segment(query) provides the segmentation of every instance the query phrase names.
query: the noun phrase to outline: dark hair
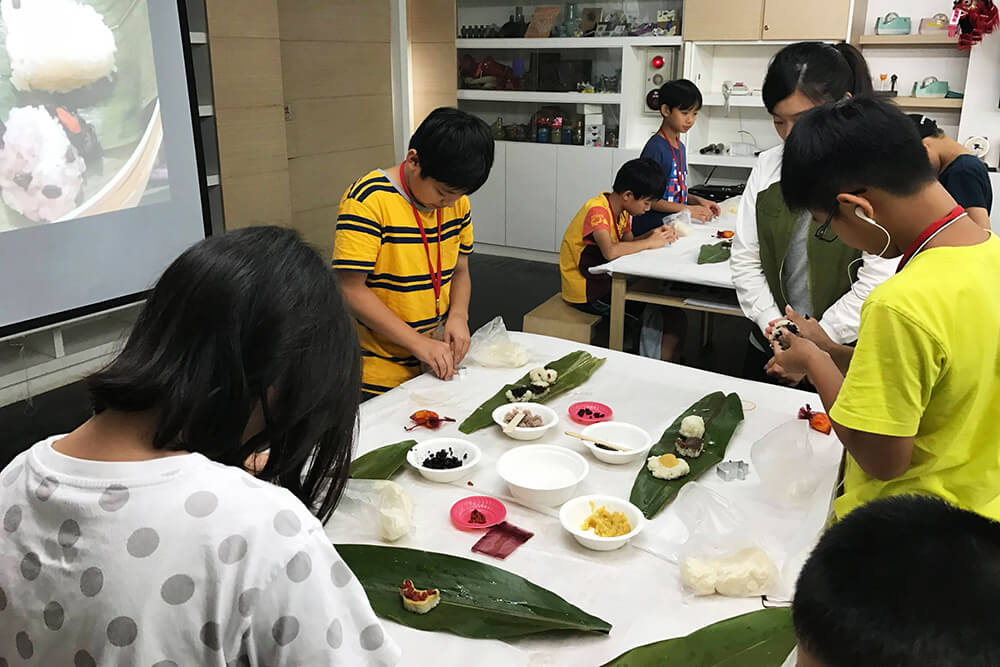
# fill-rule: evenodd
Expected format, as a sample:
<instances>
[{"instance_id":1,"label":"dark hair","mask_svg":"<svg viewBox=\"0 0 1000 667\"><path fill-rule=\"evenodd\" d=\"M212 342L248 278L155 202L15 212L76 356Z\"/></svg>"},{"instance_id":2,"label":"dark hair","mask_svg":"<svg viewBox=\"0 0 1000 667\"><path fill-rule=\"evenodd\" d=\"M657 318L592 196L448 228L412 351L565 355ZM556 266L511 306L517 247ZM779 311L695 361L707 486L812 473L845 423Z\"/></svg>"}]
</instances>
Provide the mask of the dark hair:
<instances>
[{"instance_id":1,"label":"dark hair","mask_svg":"<svg viewBox=\"0 0 1000 667\"><path fill-rule=\"evenodd\" d=\"M768 112L773 113L776 105L797 91L801 92L809 99L817 104L838 101L849 93L855 96L871 94L873 90L869 71L864 57L855 47L845 43L831 45L820 42L801 42L786 46L776 54L769 65L762 89L763 100Z\"/></svg>"},{"instance_id":2,"label":"dark hair","mask_svg":"<svg viewBox=\"0 0 1000 667\"><path fill-rule=\"evenodd\" d=\"M666 106L671 110L679 108L683 111L700 110L704 104L701 92L692 81L685 79L677 79L665 83L659 88L658 98L661 106Z\"/></svg>"},{"instance_id":3,"label":"dark hair","mask_svg":"<svg viewBox=\"0 0 1000 667\"><path fill-rule=\"evenodd\" d=\"M466 194L474 193L486 182L494 161L494 142L489 128L483 120L456 108L440 107L431 112L422 122L410 139L409 148L416 151L422 177L429 177Z\"/></svg>"},{"instance_id":4,"label":"dark hair","mask_svg":"<svg viewBox=\"0 0 1000 667\"><path fill-rule=\"evenodd\" d=\"M636 199L661 199L667 186L667 180L661 165L651 158L637 158L625 162L617 172L613 186L614 193L622 194L630 190Z\"/></svg>"},{"instance_id":5,"label":"dark hair","mask_svg":"<svg viewBox=\"0 0 1000 667\"><path fill-rule=\"evenodd\" d=\"M856 97L840 102L819 106L805 113L796 123L785 143L782 164L781 186L784 199L790 208L835 211L837 194L868 188L877 188L897 196L909 196L937 178L914 126L893 103L871 97Z\"/></svg>"},{"instance_id":6,"label":"dark hair","mask_svg":"<svg viewBox=\"0 0 1000 667\"><path fill-rule=\"evenodd\" d=\"M982 667L1000 665L1000 638L993 613L1000 603L1000 523L928 496L899 496L875 501L854 510L824 534L800 572L793 604L793 620L799 643L826 667Z\"/></svg>"},{"instance_id":7,"label":"dark hair","mask_svg":"<svg viewBox=\"0 0 1000 667\"><path fill-rule=\"evenodd\" d=\"M158 449L198 452L215 461L241 468L246 457L269 447L269 458L257 477L285 487L325 521L332 512L347 480L360 394L360 359L354 325L346 310L334 274L327 264L290 229L256 226L209 238L190 247L166 269L148 298L119 357L87 381L96 413L106 410L129 412L156 410L157 422L152 445ZM261 405L266 425L261 433L243 442L249 417Z\"/></svg>"},{"instance_id":8,"label":"dark hair","mask_svg":"<svg viewBox=\"0 0 1000 667\"><path fill-rule=\"evenodd\" d=\"M944 131L940 129L935 120L921 114L907 114L908 118L913 122L921 139L932 137L940 137L945 136Z\"/></svg>"}]
</instances>

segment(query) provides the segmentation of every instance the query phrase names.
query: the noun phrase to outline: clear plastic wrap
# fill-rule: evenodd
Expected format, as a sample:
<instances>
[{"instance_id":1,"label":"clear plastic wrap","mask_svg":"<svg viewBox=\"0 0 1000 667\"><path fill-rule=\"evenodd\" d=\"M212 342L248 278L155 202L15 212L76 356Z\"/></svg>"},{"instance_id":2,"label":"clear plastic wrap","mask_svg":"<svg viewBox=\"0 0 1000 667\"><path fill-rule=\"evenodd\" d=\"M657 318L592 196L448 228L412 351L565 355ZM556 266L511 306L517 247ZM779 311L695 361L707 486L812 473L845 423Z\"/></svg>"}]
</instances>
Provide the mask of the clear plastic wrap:
<instances>
[{"instance_id":1,"label":"clear plastic wrap","mask_svg":"<svg viewBox=\"0 0 1000 667\"><path fill-rule=\"evenodd\" d=\"M519 368L528 364L531 360L531 354L527 348L511 341L502 317L498 316L490 322L478 329L472 336L467 358L480 366L492 368Z\"/></svg>"},{"instance_id":2,"label":"clear plastic wrap","mask_svg":"<svg viewBox=\"0 0 1000 667\"><path fill-rule=\"evenodd\" d=\"M372 537L386 541L393 542L412 532L414 525L414 503L401 486L392 481L376 480L350 479L347 484L340 502L337 520L354 520Z\"/></svg>"}]
</instances>

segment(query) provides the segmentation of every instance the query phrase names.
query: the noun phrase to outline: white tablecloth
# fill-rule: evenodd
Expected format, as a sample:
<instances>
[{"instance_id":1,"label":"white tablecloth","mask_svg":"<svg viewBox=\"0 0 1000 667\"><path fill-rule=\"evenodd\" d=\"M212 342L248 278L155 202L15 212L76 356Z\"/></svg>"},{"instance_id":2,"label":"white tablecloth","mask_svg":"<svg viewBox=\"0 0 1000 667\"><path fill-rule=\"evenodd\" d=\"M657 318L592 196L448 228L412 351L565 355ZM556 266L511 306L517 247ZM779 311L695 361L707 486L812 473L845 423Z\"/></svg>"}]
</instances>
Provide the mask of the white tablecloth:
<instances>
[{"instance_id":1,"label":"white tablecloth","mask_svg":"<svg viewBox=\"0 0 1000 667\"><path fill-rule=\"evenodd\" d=\"M610 635L535 636L506 642L473 640L444 633L425 633L387 622L387 630L404 647L404 665L427 665L430 654L437 665L494 665L502 667L546 665L597 666L638 645L685 634L719 620L762 608L759 599L693 598L682 591L677 567L662 555L685 531L669 506L647 525L637 541L616 552L593 552L580 547L560 526L555 509L540 513L509 500L503 483L494 470L496 458L521 443L506 438L495 425L464 437L453 423L434 431L420 428L407 434L408 416L419 409L431 409L460 421L504 384L523 375L528 367L520 369L468 368L463 377L445 383L425 374L362 406L358 454L408 438L423 440L444 435L469 438L483 450L483 460L467 479L451 484L432 484L407 467L395 478L415 500L417 528L395 545L456 554L507 569L549 589L614 626ZM608 360L586 384L548 404L562 417L559 425L538 442L561 445L584 454L591 469L578 494L605 493L627 498L640 464L618 466L600 463L578 442L562 434L566 430L580 428L567 417L567 406L580 400L596 399L613 407L615 419L639 425L656 438L677 416L702 396L713 391L738 392L749 408L730 445L727 458L750 460L750 445L774 427L796 418L797 409L806 402L819 403L815 395L781 387L751 382L627 354L531 334L513 333L511 337L531 348L537 366L581 348ZM741 506L761 543L773 553L786 580L791 581L827 518L841 452L840 443L832 436L822 436L817 453L825 476L810 506L796 511L768 505L753 469L746 481L724 482L710 471L699 480ZM449 521L450 506L462 497L487 493L504 498L510 522L536 534L503 562L470 551L481 534L458 531ZM334 514L326 530L335 543L378 543L370 531L351 518Z\"/></svg>"},{"instance_id":2,"label":"white tablecloth","mask_svg":"<svg viewBox=\"0 0 1000 667\"><path fill-rule=\"evenodd\" d=\"M619 274L682 282L704 286L734 289L729 262L698 265L697 260L702 245L717 243L721 240L714 237L719 230L735 230L736 216L734 212L739 200L735 198L720 203L722 215L707 224L692 223L692 236L685 237L666 247L627 255L592 268L591 273Z\"/></svg>"}]
</instances>

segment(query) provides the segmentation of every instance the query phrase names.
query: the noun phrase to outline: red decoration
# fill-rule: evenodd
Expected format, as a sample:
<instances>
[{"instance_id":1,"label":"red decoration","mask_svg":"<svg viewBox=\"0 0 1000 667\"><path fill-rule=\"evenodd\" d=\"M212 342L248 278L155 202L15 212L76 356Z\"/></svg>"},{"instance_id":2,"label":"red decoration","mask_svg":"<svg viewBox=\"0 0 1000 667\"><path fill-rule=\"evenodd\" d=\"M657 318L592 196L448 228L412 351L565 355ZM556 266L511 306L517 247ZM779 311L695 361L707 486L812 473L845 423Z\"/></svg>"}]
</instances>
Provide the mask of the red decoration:
<instances>
[{"instance_id":1,"label":"red decoration","mask_svg":"<svg viewBox=\"0 0 1000 667\"><path fill-rule=\"evenodd\" d=\"M983 36L992 33L1000 24L1000 14L993 0L955 0L954 5L954 11L958 17L959 38L957 47L961 50L967 50L982 41Z\"/></svg>"},{"instance_id":2,"label":"red decoration","mask_svg":"<svg viewBox=\"0 0 1000 667\"><path fill-rule=\"evenodd\" d=\"M448 417L441 417L435 412L427 410L419 410L409 417L414 423L408 427L404 427L406 431L410 431L420 426L424 426L431 429L436 429L440 426L442 422L454 422L455 419Z\"/></svg>"},{"instance_id":3,"label":"red decoration","mask_svg":"<svg viewBox=\"0 0 1000 667\"><path fill-rule=\"evenodd\" d=\"M664 60L662 56L657 55L653 57L651 63L653 68L658 69L662 68L664 64Z\"/></svg>"}]
</instances>

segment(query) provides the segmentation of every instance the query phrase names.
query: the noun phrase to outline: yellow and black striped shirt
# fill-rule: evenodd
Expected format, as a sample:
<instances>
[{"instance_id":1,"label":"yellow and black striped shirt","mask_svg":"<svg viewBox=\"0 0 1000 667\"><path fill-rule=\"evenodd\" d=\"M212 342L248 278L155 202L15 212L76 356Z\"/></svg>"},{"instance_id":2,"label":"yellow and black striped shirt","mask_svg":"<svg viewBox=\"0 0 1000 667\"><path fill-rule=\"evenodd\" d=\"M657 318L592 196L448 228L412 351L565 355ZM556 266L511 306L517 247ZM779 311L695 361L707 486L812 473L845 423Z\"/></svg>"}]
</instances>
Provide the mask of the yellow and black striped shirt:
<instances>
[{"instance_id":1,"label":"yellow and black striped shirt","mask_svg":"<svg viewBox=\"0 0 1000 667\"><path fill-rule=\"evenodd\" d=\"M435 299L427 258L420 233L413 215L409 198L395 187L383 171L375 169L351 185L344 194L339 204L332 266L338 270L366 272L366 284L386 306L411 327L428 336L436 327ZM377 394L384 393L420 373L420 361L407 350L357 322L363 360L363 390ZM442 285L440 300L441 315L446 318L450 304L450 287L459 256L471 254L473 247L473 229L468 198L463 196L452 206L442 210L441 246ZM437 267L437 213L418 210L429 242L432 263Z\"/></svg>"}]
</instances>

